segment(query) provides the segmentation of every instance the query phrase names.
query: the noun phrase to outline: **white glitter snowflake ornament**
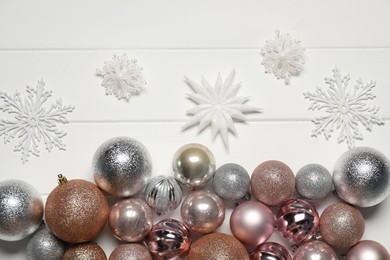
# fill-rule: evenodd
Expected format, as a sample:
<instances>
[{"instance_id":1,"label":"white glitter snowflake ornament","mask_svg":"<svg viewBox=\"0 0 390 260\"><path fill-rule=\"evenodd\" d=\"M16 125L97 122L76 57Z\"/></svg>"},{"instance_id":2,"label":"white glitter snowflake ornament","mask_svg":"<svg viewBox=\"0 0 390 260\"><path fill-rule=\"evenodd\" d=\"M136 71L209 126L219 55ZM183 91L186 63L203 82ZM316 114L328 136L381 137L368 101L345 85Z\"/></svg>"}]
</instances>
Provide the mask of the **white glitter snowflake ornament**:
<instances>
[{"instance_id":1,"label":"white glitter snowflake ornament","mask_svg":"<svg viewBox=\"0 0 390 260\"><path fill-rule=\"evenodd\" d=\"M57 99L56 102L46 109L43 105L52 94L52 92L44 89L45 84L41 79L38 83L36 88L27 87L26 91L28 95L23 100L18 90L12 95L5 92L0 92L0 98L4 103L0 108L0 110L14 116L14 120L0 119L0 136L4 134L4 142L7 143L12 139L16 138L20 140L13 150L22 152L22 158L23 163L27 162L30 154L34 154L35 156L39 156L39 144L42 138L47 150L51 151L54 146L63 151L66 147L61 138L67 134L64 131L57 129L56 123L67 123L66 115L74 110L74 106L63 106L61 99Z\"/></svg>"},{"instance_id":2,"label":"white glitter snowflake ornament","mask_svg":"<svg viewBox=\"0 0 390 260\"><path fill-rule=\"evenodd\" d=\"M302 69L305 62L304 58L304 53L305 49L301 45L299 40L293 40L289 34L281 34L277 29L275 39L267 40L265 46L261 49L261 53L263 57L261 64L264 65L266 73L273 73L277 79L284 79L286 84L288 84L291 76L294 75L298 75Z\"/></svg>"},{"instance_id":3,"label":"white glitter snowflake ornament","mask_svg":"<svg viewBox=\"0 0 390 260\"><path fill-rule=\"evenodd\" d=\"M133 59L129 59L125 53L121 56L114 55L111 61L105 61L102 69L96 69L97 75L103 77L103 80L101 84L106 90L106 95L110 95L112 94L118 98L119 100L123 99L128 101L132 95L140 94L139 93L146 83L143 77L142 70L144 69L138 65L137 60Z\"/></svg>"},{"instance_id":4,"label":"white glitter snowflake ornament","mask_svg":"<svg viewBox=\"0 0 390 260\"><path fill-rule=\"evenodd\" d=\"M325 91L318 86L314 93L304 93L305 98L310 100L309 110L324 110L328 115L314 118L313 123L316 125L312 132L312 136L317 136L323 133L326 139L331 138L331 133L335 130L340 130L338 142L346 142L349 148L355 147L355 140L362 140L363 136L359 129L359 123L364 126L366 130L371 131L373 124L381 125L385 122L376 114L379 110L379 106L369 105L365 102L372 100L376 97L372 91L375 86L375 82L371 81L364 83L361 79L357 80L353 88L349 89L348 84L350 79L349 75L341 75L339 68L333 68L333 77L325 78L325 83L329 86Z\"/></svg>"},{"instance_id":5,"label":"white glitter snowflake ornament","mask_svg":"<svg viewBox=\"0 0 390 260\"><path fill-rule=\"evenodd\" d=\"M234 123L236 121L242 122L246 121L245 113L249 113L260 112L259 108L245 104L250 100L250 97L237 97L236 95L241 85L240 83L233 83L236 71L232 70L225 81L222 81L220 73L213 88L202 76L202 82L199 84L185 77L187 84L191 87L194 92L193 94L188 94L189 99L198 104L186 112L193 117L181 128L184 130L192 126L199 124L199 132L208 126L211 125L213 139L219 132L226 148L228 148L228 133L229 131L236 135L237 133Z\"/></svg>"}]
</instances>

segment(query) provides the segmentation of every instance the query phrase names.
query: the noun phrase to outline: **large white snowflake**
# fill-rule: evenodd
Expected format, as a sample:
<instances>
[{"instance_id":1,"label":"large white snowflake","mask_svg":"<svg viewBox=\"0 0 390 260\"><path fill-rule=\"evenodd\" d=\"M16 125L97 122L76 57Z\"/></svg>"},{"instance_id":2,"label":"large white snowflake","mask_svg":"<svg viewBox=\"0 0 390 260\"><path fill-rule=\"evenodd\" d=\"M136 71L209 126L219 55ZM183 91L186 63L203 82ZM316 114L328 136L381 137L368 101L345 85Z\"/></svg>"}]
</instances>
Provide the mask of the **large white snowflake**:
<instances>
[{"instance_id":1,"label":"large white snowflake","mask_svg":"<svg viewBox=\"0 0 390 260\"><path fill-rule=\"evenodd\" d=\"M265 73L273 73L277 79L283 78L286 84L288 84L291 76L299 74L302 69L305 62L304 57L304 53L305 49L301 45L300 41L292 39L289 34L281 34L277 29L275 39L267 40L265 46L261 50L261 54L263 55L263 59L261 63L265 68Z\"/></svg>"},{"instance_id":2,"label":"large white snowflake","mask_svg":"<svg viewBox=\"0 0 390 260\"><path fill-rule=\"evenodd\" d=\"M349 148L355 147L355 140L362 140L363 136L359 129L359 122L369 131L371 131L373 124L382 125L384 122L377 114L379 106L369 105L365 102L372 100L376 97L372 91L375 86L375 81L370 81L364 84L361 79L357 80L352 90L348 90L349 75L341 75L339 68L333 68L333 77L325 78L325 82L329 88L325 91L321 88L317 86L315 93L304 93L305 98L310 100L309 110L324 110L328 115L314 118L315 127L312 132L312 136L317 136L323 133L326 139L331 138L331 134L335 129L340 130L338 142L346 142Z\"/></svg>"},{"instance_id":3,"label":"large white snowflake","mask_svg":"<svg viewBox=\"0 0 390 260\"><path fill-rule=\"evenodd\" d=\"M228 147L228 132L231 131L236 136L237 132L233 121L238 121L242 122L246 121L245 113L260 112L259 108L245 104L251 97L237 97L236 95L241 85L240 83L234 83L235 71L232 70L225 81L222 81L220 73L213 88L202 76L202 82L199 84L185 77L186 82L192 89L195 92L187 96L198 105L187 111L187 114L192 115L192 118L185 123L182 128L183 130L195 125L199 124L199 132L208 126L211 125L213 139L219 132L227 149Z\"/></svg>"},{"instance_id":4,"label":"large white snowflake","mask_svg":"<svg viewBox=\"0 0 390 260\"><path fill-rule=\"evenodd\" d=\"M59 149L64 150L65 146L61 138L67 134L64 131L57 129L56 123L67 123L66 114L74 111L74 106L64 106L61 99L57 99L49 108L45 108L44 104L53 92L44 89L45 84L41 79L38 83L36 88L27 87L26 91L28 95L23 100L19 91L17 91L12 95L5 92L0 92L0 98L4 103L0 108L0 110L14 116L13 120L5 119L0 119L0 136L4 134L4 142L7 143L12 139L16 138L20 140L13 150L22 152L22 158L23 163L27 162L30 154L34 154L35 156L39 156L39 144L42 138L47 150L50 152L55 145Z\"/></svg>"},{"instance_id":5,"label":"large white snowflake","mask_svg":"<svg viewBox=\"0 0 390 260\"><path fill-rule=\"evenodd\" d=\"M122 99L128 101L132 95L138 94L146 83L143 76L142 72L143 68L139 66L136 59L129 59L125 53L121 56L113 55L112 60L104 62L103 68L96 70L98 76L104 77L101 84L106 90L106 94L109 95L114 94L119 100Z\"/></svg>"}]
</instances>

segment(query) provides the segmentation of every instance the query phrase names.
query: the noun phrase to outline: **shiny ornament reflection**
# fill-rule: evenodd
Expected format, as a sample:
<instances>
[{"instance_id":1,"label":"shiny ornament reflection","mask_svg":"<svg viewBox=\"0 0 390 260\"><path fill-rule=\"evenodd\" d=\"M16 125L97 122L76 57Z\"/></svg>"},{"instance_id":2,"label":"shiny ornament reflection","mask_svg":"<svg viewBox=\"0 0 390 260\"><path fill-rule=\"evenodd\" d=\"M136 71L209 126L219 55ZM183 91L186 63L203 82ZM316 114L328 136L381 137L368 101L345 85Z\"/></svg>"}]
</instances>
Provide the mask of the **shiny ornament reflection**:
<instances>
[{"instance_id":1,"label":"shiny ornament reflection","mask_svg":"<svg viewBox=\"0 0 390 260\"><path fill-rule=\"evenodd\" d=\"M123 199L114 204L109 214L108 223L109 227L116 238L122 241L131 242L137 242L143 239L148 233L152 227L153 223L153 213L151 209L147 204L147 203L140 199Z\"/></svg>"},{"instance_id":2,"label":"shiny ornament reflection","mask_svg":"<svg viewBox=\"0 0 390 260\"><path fill-rule=\"evenodd\" d=\"M231 216L230 221L230 227L232 232L235 237L243 243L252 246L257 246L266 241L271 235L273 231L275 222L274 219L273 214L269 208L261 202L253 201L248 201L241 204L234 209Z\"/></svg>"},{"instance_id":3,"label":"shiny ornament reflection","mask_svg":"<svg viewBox=\"0 0 390 260\"><path fill-rule=\"evenodd\" d=\"M304 244L299 247L295 254L293 258L295 260L338 260L338 257L333 249L327 244L321 241L314 240Z\"/></svg>"},{"instance_id":4,"label":"shiny ornament reflection","mask_svg":"<svg viewBox=\"0 0 390 260\"><path fill-rule=\"evenodd\" d=\"M206 234L214 231L221 226L225 218L225 207L223 202L221 198L217 195L208 191L200 190L191 192L184 200L181 207L181 215L183 221L191 231L196 232L202 234Z\"/></svg>"},{"instance_id":5,"label":"shiny ornament reflection","mask_svg":"<svg viewBox=\"0 0 390 260\"><path fill-rule=\"evenodd\" d=\"M29 260L44 260L48 259L53 260L61 260L63 255L65 252L65 247L63 242L53 235L47 227L43 226L30 238L27 244L26 250L27 256Z\"/></svg>"},{"instance_id":6,"label":"shiny ornament reflection","mask_svg":"<svg viewBox=\"0 0 390 260\"><path fill-rule=\"evenodd\" d=\"M314 206L310 202L300 199L291 199L282 204L277 214L276 220L277 226L279 230L282 234L284 238L288 239L291 243L296 244L300 243L307 242L318 232L319 224L319 217L317 212Z\"/></svg>"},{"instance_id":7,"label":"shiny ornament reflection","mask_svg":"<svg viewBox=\"0 0 390 260\"><path fill-rule=\"evenodd\" d=\"M152 257L149 251L146 247L139 244L132 243L130 244L124 244L120 245L116 248L114 250L109 257L109 260L152 260Z\"/></svg>"},{"instance_id":8,"label":"shiny ornament reflection","mask_svg":"<svg viewBox=\"0 0 390 260\"><path fill-rule=\"evenodd\" d=\"M317 164L308 164L303 167L297 172L296 177L296 190L299 195L308 200L314 201L321 200L328 196L328 194L332 191L333 187L333 182L332 177L330 173L326 168L321 165Z\"/></svg>"},{"instance_id":9,"label":"shiny ornament reflection","mask_svg":"<svg viewBox=\"0 0 390 260\"><path fill-rule=\"evenodd\" d=\"M38 229L42 221L44 208L41 196L35 188L26 182L19 180L8 180L0 182L0 240L15 241L21 240L31 234Z\"/></svg>"},{"instance_id":10,"label":"shiny ornament reflection","mask_svg":"<svg viewBox=\"0 0 390 260\"><path fill-rule=\"evenodd\" d=\"M390 255L389 253L384 246L379 243L375 241L367 240L362 240L352 247L348 252L347 257L346 255L346 260L390 260Z\"/></svg>"},{"instance_id":11,"label":"shiny ornament reflection","mask_svg":"<svg viewBox=\"0 0 390 260\"><path fill-rule=\"evenodd\" d=\"M252 260L292 260L292 258L286 248L281 245L277 243L271 242L266 242L257 247L252 254Z\"/></svg>"},{"instance_id":12,"label":"shiny ornament reflection","mask_svg":"<svg viewBox=\"0 0 390 260\"><path fill-rule=\"evenodd\" d=\"M249 256L245 248L237 239L230 235L221 233L212 233L204 236L199 239L192 245L189 253L187 259L190 260L238 260L236 259L245 260L249 260Z\"/></svg>"},{"instance_id":13,"label":"shiny ornament reflection","mask_svg":"<svg viewBox=\"0 0 390 260\"><path fill-rule=\"evenodd\" d=\"M263 203L267 205L272 205L272 206L281 204L292 196L295 190L295 177L291 169L285 164L283 162L271 160L272 161L266 161L257 166L253 172L251 178L251 184L252 192L256 199Z\"/></svg>"},{"instance_id":14,"label":"shiny ornament reflection","mask_svg":"<svg viewBox=\"0 0 390 260\"><path fill-rule=\"evenodd\" d=\"M209 149L201 144L191 143L192 144L187 144L178 149L174 156L173 155L172 165L175 177L180 183L191 188L197 188L201 187L205 185L210 181L214 174L216 166L215 165L215 160L213 155Z\"/></svg>"},{"instance_id":15,"label":"shiny ornament reflection","mask_svg":"<svg viewBox=\"0 0 390 260\"><path fill-rule=\"evenodd\" d=\"M45 207L45 220L48 227L52 232L56 236L62 240L71 243L81 243L93 240L102 230L106 224L109 212L109 206L106 198L98 187L92 183L84 180L70 180L56 187L48 196Z\"/></svg>"},{"instance_id":16,"label":"shiny ornament reflection","mask_svg":"<svg viewBox=\"0 0 390 260\"><path fill-rule=\"evenodd\" d=\"M320 231L322 236L326 243L336 248L348 248L352 246L358 242L362 238L365 228L365 224L364 219L360 211L353 207L347 204L343 203L339 203L328 206L323 212L320 217Z\"/></svg>"},{"instance_id":17,"label":"shiny ornament reflection","mask_svg":"<svg viewBox=\"0 0 390 260\"><path fill-rule=\"evenodd\" d=\"M86 244L82 244L74 245L68 248L63 256L62 260L107 260L107 258L104 251L103 250L98 244L94 243L84 243Z\"/></svg>"},{"instance_id":18,"label":"shiny ornament reflection","mask_svg":"<svg viewBox=\"0 0 390 260\"><path fill-rule=\"evenodd\" d=\"M215 193L223 199L228 200L239 200L246 196L249 190L250 182L250 178L248 172L241 166L237 164L232 163L228 163L223 165L218 168L214 175L213 180L213 189Z\"/></svg>"},{"instance_id":19,"label":"shiny ornament reflection","mask_svg":"<svg viewBox=\"0 0 390 260\"><path fill-rule=\"evenodd\" d=\"M337 194L339 195L341 199L351 204L362 207L368 207L373 206L383 201L390 194L390 163L386 156L377 150L367 147L359 147L348 150L340 157L336 163L333 174L333 180Z\"/></svg>"},{"instance_id":20,"label":"shiny ornament reflection","mask_svg":"<svg viewBox=\"0 0 390 260\"><path fill-rule=\"evenodd\" d=\"M167 219L161 221L153 226L146 239L147 245L155 260L159 260L178 259L183 258L187 255L191 245L192 240L190 232L188 228L182 223L176 220L172 219Z\"/></svg>"},{"instance_id":21,"label":"shiny ornament reflection","mask_svg":"<svg viewBox=\"0 0 390 260\"><path fill-rule=\"evenodd\" d=\"M146 185L151 175L152 165L151 158L145 146L135 139L128 137L117 137L108 140L99 147L95 153L93 158L94 178L97 185L103 190L112 196L121 197L128 197L136 194L142 190Z\"/></svg>"},{"instance_id":22,"label":"shiny ornament reflection","mask_svg":"<svg viewBox=\"0 0 390 260\"><path fill-rule=\"evenodd\" d=\"M172 211L178 207L182 200L182 190L180 186L174 178L170 176L158 176L151 179L148 184L145 190L145 199L148 204L159 216L171 211Z\"/></svg>"}]
</instances>

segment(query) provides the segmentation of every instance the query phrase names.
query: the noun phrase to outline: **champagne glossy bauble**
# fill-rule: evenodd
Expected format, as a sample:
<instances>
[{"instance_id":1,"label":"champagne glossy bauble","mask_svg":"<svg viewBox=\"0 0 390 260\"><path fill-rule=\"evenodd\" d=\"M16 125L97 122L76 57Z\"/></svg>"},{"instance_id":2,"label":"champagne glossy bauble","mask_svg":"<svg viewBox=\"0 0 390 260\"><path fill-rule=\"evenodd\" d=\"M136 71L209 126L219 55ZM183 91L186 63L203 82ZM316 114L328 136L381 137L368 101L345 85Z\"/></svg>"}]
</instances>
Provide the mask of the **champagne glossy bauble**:
<instances>
[{"instance_id":1,"label":"champagne glossy bauble","mask_svg":"<svg viewBox=\"0 0 390 260\"><path fill-rule=\"evenodd\" d=\"M390 255L386 248L378 242L370 240L363 240L361 241L360 241L349 250L347 255L345 260L390 260Z\"/></svg>"}]
</instances>

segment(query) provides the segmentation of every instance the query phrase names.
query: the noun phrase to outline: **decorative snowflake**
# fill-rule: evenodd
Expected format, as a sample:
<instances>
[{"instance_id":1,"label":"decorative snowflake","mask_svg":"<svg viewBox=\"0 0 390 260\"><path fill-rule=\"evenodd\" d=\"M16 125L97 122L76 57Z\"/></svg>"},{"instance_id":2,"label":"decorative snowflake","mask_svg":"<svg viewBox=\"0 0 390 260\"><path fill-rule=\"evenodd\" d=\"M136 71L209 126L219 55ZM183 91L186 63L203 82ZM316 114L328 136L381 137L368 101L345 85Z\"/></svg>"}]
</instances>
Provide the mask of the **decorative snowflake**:
<instances>
[{"instance_id":1,"label":"decorative snowflake","mask_svg":"<svg viewBox=\"0 0 390 260\"><path fill-rule=\"evenodd\" d=\"M282 35L277 29L275 39L267 40L265 46L261 49L261 53L264 57L261 63L265 68L265 73L273 73L277 79L283 78L288 85L291 75L297 75L301 71L304 64L304 53L305 49L301 45L299 40L293 40L289 34Z\"/></svg>"},{"instance_id":2,"label":"decorative snowflake","mask_svg":"<svg viewBox=\"0 0 390 260\"><path fill-rule=\"evenodd\" d=\"M359 130L359 122L369 131L371 131L373 124L381 125L385 122L377 115L379 108L378 106L368 106L365 101L372 100L376 97L372 91L375 86L375 81L370 81L364 84L361 79L357 80L355 85L353 91L347 91L348 83L350 78L349 75L341 75L339 68L333 68L333 77L329 78L325 78L325 82L330 88L325 91L318 87L314 93L304 93L305 98L310 100L309 110L319 110L324 109L330 115L314 118L313 122L316 126L312 132L312 136L317 136L323 133L326 139L330 138L332 132L336 129L340 129L340 133L338 138L338 142L347 142L349 148L355 147L355 140L363 140L362 134Z\"/></svg>"},{"instance_id":3,"label":"decorative snowflake","mask_svg":"<svg viewBox=\"0 0 390 260\"><path fill-rule=\"evenodd\" d=\"M67 123L66 114L74 111L74 106L63 106L61 99L56 100L56 102L47 109L43 105L52 94L52 91L48 91L44 89L45 83L42 79L38 83L36 88L27 87L26 92L29 94L23 100L18 90L12 95L5 92L0 92L0 99L4 101L4 105L0 106L0 110L9 114L14 114L14 120L0 119L0 136L4 134L4 142L7 143L16 137L21 140L15 147L14 151L21 151L23 164L28 161L28 157L32 154L39 157L39 143L42 138L47 150L51 151L54 145L60 150L65 150L65 145L61 139L67 134L63 131L56 128L56 123Z\"/></svg>"},{"instance_id":4,"label":"decorative snowflake","mask_svg":"<svg viewBox=\"0 0 390 260\"><path fill-rule=\"evenodd\" d=\"M245 113L249 113L260 112L259 108L244 104L251 98L247 97L235 97L241 85L240 83L233 84L235 72L233 69L224 82L222 82L220 73L213 88L202 76L202 81L200 85L185 77L187 84L192 88L195 93L191 94L188 94L188 98L198 104L186 112L193 117L181 128L184 130L199 123L199 132L201 131L209 125L211 125L213 139L219 132L227 149L228 147L228 132L231 131L236 136L237 132L234 125L234 121L246 121Z\"/></svg>"},{"instance_id":5,"label":"decorative snowflake","mask_svg":"<svg viewBox=\"0 0 390 260\"><path fill-rule=\"evenodd\" d=\"M146 83L143 77L142 72L143 68L137 64L137 60L133 59L129 60L129 59L125 53L121 56L114 55L111 61L105 61L102 69L96 69L97 75L103 77L103 80L101 85L105 87L107 95L114 94L119 100L122 99L128 101L132 95L138 94Z\"/></svg>"}]
</instances>

